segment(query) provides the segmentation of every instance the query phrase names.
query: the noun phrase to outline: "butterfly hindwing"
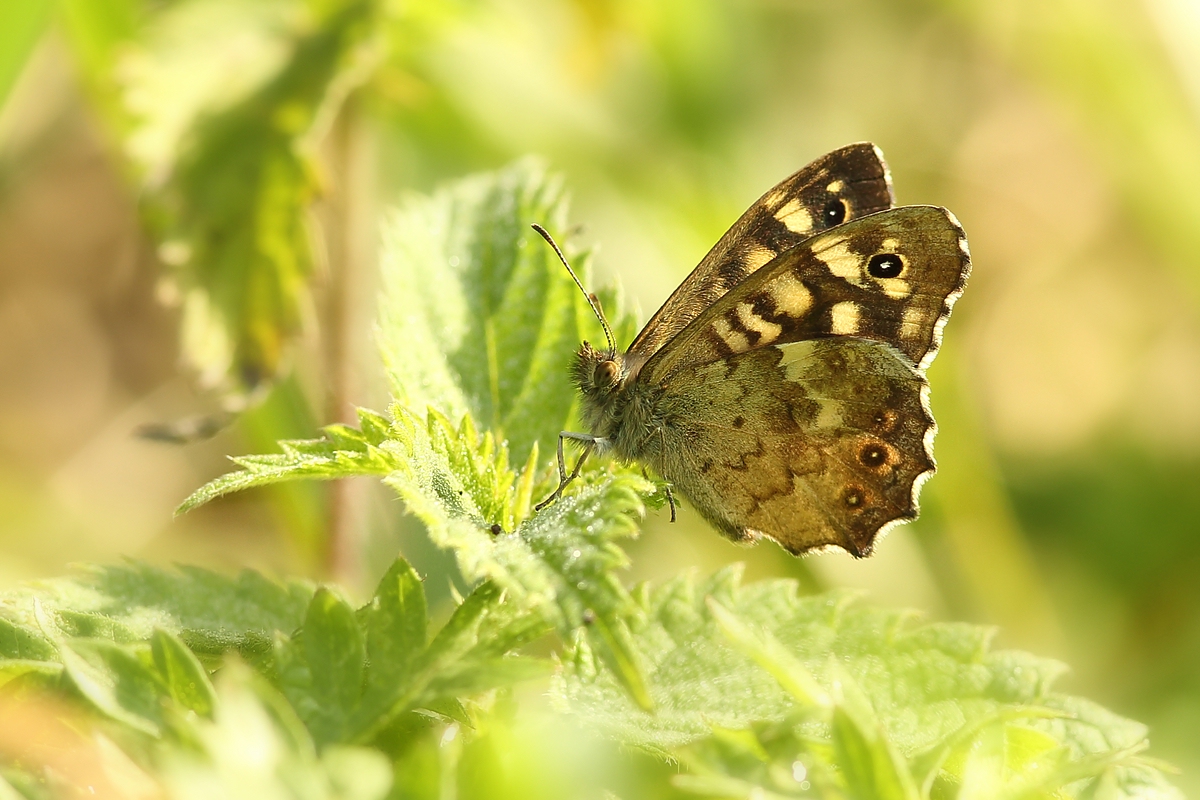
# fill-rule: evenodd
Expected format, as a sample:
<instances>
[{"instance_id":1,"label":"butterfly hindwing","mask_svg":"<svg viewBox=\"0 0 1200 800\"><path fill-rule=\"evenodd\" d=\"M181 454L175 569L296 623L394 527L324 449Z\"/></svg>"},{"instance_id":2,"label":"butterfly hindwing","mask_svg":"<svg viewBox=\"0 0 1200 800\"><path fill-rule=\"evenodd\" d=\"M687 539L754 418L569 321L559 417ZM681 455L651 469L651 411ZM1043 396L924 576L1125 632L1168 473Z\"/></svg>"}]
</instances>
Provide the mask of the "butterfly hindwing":
<instances>
[{"instance_id":1,"label":"butterfly hindwing","mask_svg":"<svg viewBox=\"0 0 1200 800\"><path fill-rule=\"evenodd\" d=\"M701 312L779 254L785 252L813 234L856 218L892 207L894 200L889 172L880 150L869 142L846 146L819 158L774 187L751 206L724 235L646 325L626 353L631 366L643 363Z\"/></svg>"},{"instance_id":2,"label":"butterfly hindwing","mask_svg":"<svg viewBox=\"0 0 1200 800\"><path fill-rule=\"evenodd\" d=\"M643 457L669 476L709 521L730 538L745 540L766 534L794 553L834 544L860 556L868 554L879 530L894 521L915 518L917 511L915 485L934 468L931 450L934 422L923 400L925 380L906 358L887 345L861 338L810 340L765 347L680 370L665 391L663 407L678 411L665 423L660 441L649 440Z\"/></svg>"},{"instance_id":3,"label":"butterfly hindwing","mask_svg":"<svg viewBox=\"0 0 1200 800\"><path fill-rule=\"evenodd\" d=\"M923 370L936 352L945 320L965 284L970 265L965 236L956 220L944 209L927 206L906 206L870 215L809 238L772 261L709 307L646 363L639 378L658 383L673 381L673 373L690 365L728 358L760 347L831 336L854 336L888 343Z\"/></svg>"}]
</instances>

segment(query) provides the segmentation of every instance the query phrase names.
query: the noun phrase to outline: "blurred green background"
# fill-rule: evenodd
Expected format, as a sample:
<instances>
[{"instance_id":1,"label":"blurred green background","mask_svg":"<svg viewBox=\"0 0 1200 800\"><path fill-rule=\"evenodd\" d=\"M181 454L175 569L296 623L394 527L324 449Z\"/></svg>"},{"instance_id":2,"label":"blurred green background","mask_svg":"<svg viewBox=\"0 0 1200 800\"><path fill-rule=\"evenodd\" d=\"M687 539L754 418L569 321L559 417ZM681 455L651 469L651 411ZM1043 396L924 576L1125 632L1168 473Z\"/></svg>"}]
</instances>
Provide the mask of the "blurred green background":
<instances>
[{"instance_id":1,"label":"blurred green background","mask_svg":"<svg viewBox=\"0 0 1200 800\"><path fill-rule=\"evenodd\" d=\"M1182 767L1181 788L1200 793L1200 457L1200 4L1190 0L854 0L837 4L810 0L414 0L393 5L365 0L22 0L0 6L0 583L61 574L71 562L134 558L337 578L365 588L400 548L427 574L430 596L447 597L451 569L387 492L367 483L299 486L231 498L176 521L170 512L192 489L228 468L224 455L269 449L276 438L312 436L319 425L350 418L353 405L386 406L372 343L378 214L405 193L535 152L562 174L574 198L575 243L597 246L596 282L617 281L647 317L752 200L809 160L849 141L874 140L889 157L899 202L949 206L969 233L976 269L931 374L940 472L925 488L921 521L892 532L866 562L835 553L796 560L769 544L746 550L724 542L685 508L677 525L654 513L633 550L632 581L747 560L751 577L792 574L811 588L857 586L879 604L911 606L932 617L997 624L999 644L1063 658L1074 670L1061 686L1151 725L1152 752ZM248 402L252 409L214 439L178 447L133 437L137 426L200 416Z\"/></svg>"}]
</instances>

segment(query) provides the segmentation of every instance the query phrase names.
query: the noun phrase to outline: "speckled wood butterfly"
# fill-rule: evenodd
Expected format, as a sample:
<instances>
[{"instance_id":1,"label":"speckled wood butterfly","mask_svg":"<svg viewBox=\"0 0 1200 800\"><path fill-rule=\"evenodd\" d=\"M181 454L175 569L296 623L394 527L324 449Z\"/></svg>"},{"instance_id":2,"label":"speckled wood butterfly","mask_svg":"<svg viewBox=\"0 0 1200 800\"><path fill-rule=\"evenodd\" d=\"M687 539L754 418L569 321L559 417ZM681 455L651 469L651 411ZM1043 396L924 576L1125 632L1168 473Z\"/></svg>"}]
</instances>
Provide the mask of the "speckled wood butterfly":
<instances>
[{"instance_id":1,"label":"speckled wood butterfly","mask_svg":"<svg viewBox=\"0 0 1200 800\"><path fill-rule=\"evenodd\" d=\"M610 341L602 352L583 342L574 371L588 434L564 432L558 442L560 485L546 503L560 496L593 450L652 467L724 535L741 542L767 535L795 554L831 545L865 557L883 528L917 516L919 486L935 469L931 446L936 425L929 408L925 372L939 345L942 329L970 271L965 233L947 209L925 206L895 207L889 172L878 147L862 142L826 154L771 189L745 212L652 318L624 354L618 351L597 303L592 303ZM583 454L569 475L563 458L562 439L582 441Z\"/></svg>"}]
</instances>

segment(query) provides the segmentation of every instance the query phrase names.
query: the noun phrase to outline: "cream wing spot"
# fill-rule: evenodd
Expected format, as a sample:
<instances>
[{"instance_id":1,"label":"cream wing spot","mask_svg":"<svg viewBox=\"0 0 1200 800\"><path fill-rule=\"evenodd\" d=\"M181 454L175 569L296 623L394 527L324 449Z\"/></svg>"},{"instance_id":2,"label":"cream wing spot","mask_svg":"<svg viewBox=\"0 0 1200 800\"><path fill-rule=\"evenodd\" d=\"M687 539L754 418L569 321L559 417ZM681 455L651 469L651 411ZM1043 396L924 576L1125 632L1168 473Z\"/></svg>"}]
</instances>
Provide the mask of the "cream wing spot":
<instances>
[{"instance_id":1,"label":"cream wing spot","mask_svg":"<svg viewBox=\"0 0 1200 800\"><path fill-rule=\"evenodd\" d=\"M749 338L740 331L734 330L727 319L720 317L713 322L713 331L735 354L747 351L750 346Z\"/></svg>"},{"instance_id":2,"label":"cream wing spot","mask_svg":"<svg viewBox=\"0 0 1200 800\"><path fill-rule=\"evenodd\" d=\"M754 312L752 304L744 302L737 306L736 311L739 320L747 330L757 332L760 336L758 344L769 344L779 337L782 332L782 326L764 319Z\"/></svg>"},{"instance_id":3,"label":"cream wing spot","mask_svg":"<svg viewBox=\"0 0 1200 800\"><path fill-rule=\"evenodd\" d=\"M911 287L908 281L902 278L891 278L889 279L874 279L877 284L889 298L897 300L902 300L908 297L911 293Z\"/></svg>"},{"instance_id":4,"label":"cream wing spot","mask_svg":"<svg viewBox=\"0 0 1200 800\"><path fill-rule=\"evenodd\" d=\"M813 424L816 429L837 429L843 426L842 402L825 398L814 398L820 408Z\"/></svg>"},{"instance_id":5,"label":"cream wing spot","mask_svg":"<svg viewBox=\"0 0 1200 800\"><path fill-rule=\"evenodd\" d=\"M841 192L845 186L842 180L834 180L828 184L826 188L827 192L834 194Z\"/></svg>"},{"instance_id":6,"label":"cream wing spot","mask_svg":"<svg viewBox=\"0 0 1200 800\"><path fill-rule=\"evenodd\" d=\"M814 362L811 358L816 346L814 340L809 340L775 345L781 353L781 358L778 366L785 370L785 379L791 382L800 382L805 381Z\"/></svg>"},{"instance_id":7,"label":"cream wing spot","mask_svg":"<svg viewBox=\"0 0 1200 800\"><path fill-rule=\"evenodd\" d=\"M857 333L859 328L859 307L854 301L843 301L833 305L831 309L831 332L837 335L853 335Z\"/></svg>"},{"instance_id":8,"label":"cream wing spot","mask_svg":"<svg viewBox=\"0 0 1200 800\"><path fill-rule=\"evenodd\" d=\"M811 214L798 199L793 198L776 211L774 217L792 232L799 234L807 234L813 232L813 220Z\"/></svg>"},{"instance_id":9,"label":"cream wing spot","mask_svg":"<svg viewBox=\"0 0 1200 800\"><path fill-rule=\"evenodd\" d=\"M779 276L769 287L769 291L778 312L794 318L800 318L811 310L813 302L812 293L793 272L789 271Z\"/></svg>"},{"instance_id":10,"label":"cream wing spot","mask_svg":"<svg viewBox=\"0 0 1200 800\"><path fill-rule=\"evenodd\" d=\"M787 195L784 190L777 188L768 193L763 199L763 203L768 209L775 210L782 204Z\"/></svg>"},{"instance_id":11,"label":"cream wing spot","mask_svg":"<svg viewBox=\"0 0 1200 800\"><path fill-rule=\"evenodd\" d=\"M904 311L901 326L902 333L906 338L920 333L924 325L926 314L925 310L920 307L915 305L910 305Z\"/></svg>"},{"instance_id":12,"label":"cream wing spot","mask_svg":"<svg viewBox=\"0 0 1200 800\"><path fill-rule=\"evenodd\" d=\"M858 287L865 287L862 257L851 248L844 237L834 237L825 247L814 251L815 257L827 266L831 273Z\"/></svg>"},{"instance_id":13,"label":"cream wing spot","mask_svg":"<svg viewBox=\"0 0 1200 800\"><path fill-rule=\"evenodd\" d=\"M770 248L760 244L754 243L743 252L741 260L748 273L756 271L775 257L776 253Z\"/></svg>"}]
</instances>

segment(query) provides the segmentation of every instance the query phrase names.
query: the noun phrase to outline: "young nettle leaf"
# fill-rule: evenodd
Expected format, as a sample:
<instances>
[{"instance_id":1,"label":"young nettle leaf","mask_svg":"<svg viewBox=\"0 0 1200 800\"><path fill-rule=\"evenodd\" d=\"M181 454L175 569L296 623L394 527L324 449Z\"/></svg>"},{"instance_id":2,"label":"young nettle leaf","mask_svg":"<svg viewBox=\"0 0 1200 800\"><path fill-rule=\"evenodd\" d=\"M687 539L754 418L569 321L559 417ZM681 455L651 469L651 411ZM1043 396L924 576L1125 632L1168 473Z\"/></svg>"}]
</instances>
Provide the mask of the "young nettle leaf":
<instances>
[{"instance_id":1,"label":"young nettle leaf","mask_svg":"<svg viewBox=\"0 0 1200 800\"><path fill-rule=\"evenodd\" d=\"M381 676L368 675L368 693L352 724L352 739L365 742L398 720L401 714L417 708L441 708L457 704L456 697L466 696L537 677L544 677L548 671L546 663L533 658L511 656L510 652L539 638L546 633L546 626L531 615L517 612L503 602L503 593L492 584L484 582L468 596L424 650L416 655L407 674L394 681L388 680L394 673L389 664L371 664L370 672L382 670Z\"/></svg>"},{"instance_id":2,"label":"young nettle leaf","mask_svg":"<svg viewBox=\"0 0 1200 800\"><path fill-rule=\"evenodd\" d=\"M520 473L509 469L507 448L496 445L490 433L479 435L467 417L458 428L432 410L424 426L398 405L390 424L374 412L360 411L361 430L332 425L322 440L281 443L283 454L237 458L244 470L228 474L201 488L180 507L183 511L229 491L291 479L378 474L405 499L409 511L423 520L434 543L455 550L463 575L470 581L489 580L512 593L513 600L535 609L565 637L584 624L596 649L643 706L649 703L637 659L629 642L624 617L636 609L614 571L627 563L617 541L636 532L635 520L643 511L641 496L650 490L649 482L627 471L581 481L581 489L529 518L537 455L536 443Z\"/></svg>"},{"instance_id":3,"label":"young nettle leaf","mask_svg":"<svg viewBox=\"0 0 1200 800\"><path fill-rule=\"evenodd\" d=\"M341 424L326 426L324 439L287 441L279 442L282 453L234 457L230 460L244 468L213 480L189 496L179 507L176 513L184 513L227 493L289 480L308 479L330 479L366 475L388 475L412 455L403 431L393 430L391 423L381 415L365 409L358 409L360 429Z\"/></svg>"},{"instance_id":4,"label":"young nettle leaf","mask_svg":"<svg viewBox=\"0 0 1200 800\"><path fill-rule=\"evenodd\" d=\"M696 765L696 773L711 775L680 787L707 791L727 780L746 780L749 773L734 776L708 745L715 728L751 732L774 759L758 786L763 790L801 792L776 778L793 764L826 796L915 798L961 785L976 742L993 727L1015 742L1040 746L1039 757L1006 750L1005 781L987 797L1020 796L1019 787L1037 785L1039 791L1054 792L1077 780L1111 780L1117 797L1134 797L1149 789L1170 797L1172 790L1159 771L1134 756L1145 741L1146 729L1080 700L1051 692L1051 682L1062 671L1059 664L1026 654L988 649L986 630L957 624L914 625L904 614L857 607L844 596L799 597L791 581L769 581L742 587L733 567L698 585L685 577L638 594L645 621L632 629L632 645L642 657L656 713L640 711L611 672L599 669L581 646L556 681L555 693L567 707L620 742ZM1049 749L1056 767L1047 770Z\"/></svg>"},{"instance_id":5,"label":"young nettle leaf","mask_svg":"<svg viewBox=\"0 0 1200 800\"><path fill-rule=\"evenodd\" d=\"M396 398L415 411L431 406L456 421L469 413L478 424L506 442L516 460L525 460L536 442L544 453L553 452L558 432L566 425L575 397L566 375L572 353L583 339L602 340L604 336L587 303L548 246L529 228L533 222L547 227L571 251L566 219L567 205L560 178L549 175L538 161L527 159L494 173L482 174L451 184L431 197L414 197L392 214L383 229L382 267L384 291L380 312L380 346ZM620 311L611 292L601 297L623 343L632 337L632 318ZM588 281L589 252L572 253L575 269Z\"/></svg>"},{"instance_id":6,"label":"young nettle leaf","mask_svg":"<svg viewBox=\"0 0 1200 800\"><path fill-rule=\"evenodd\" d=\"M906 762L893 745L865 694L851 675L836 662L832 670L836 693L840 695L835 703L829 724L832 747L831 765L838 767L838 782L848 797L864 800L919 800L917 784Z\"/></svg>"},{"instance_id":7,"label":"young nettle leaf","mask_svg":"<svg viewBox=\"0 0 1200 800\"><path fill-rule=\"evenodd\" d=\"M449 429L442 423L439 436L413 441L429 449L416 451L411 463L385 478L407 502L410 510L423 520L435 544L455 550L462 571L468 580L490 580L514 594L514 599L537 609L566 636L584 623L596 648L643 706L649 703L636 657L628 641L624 617L635 610L630 597L613 571L627 562L616 542L637 532L634 519L642 513L641 495L649 490L649 483L635 475L619 472L585 487L516 526L514 531L494 530L478 517L480 505L494 500L506 519L517 520L519 511L527 511L536 447L531 451L531 459L518 478L485 457L493 451L487 437L479 447L469 447L478 440L466 422L457 439L447 435ZM501 496L498 488L512 486Z\"/></svg>"},{"instance_id":8,"label":"young nettle leaf","mask_svg":"<svg viewBox=\"0 0 1200 800\"><path fill-rule=\"evenodd\" d=\"M254 661L268 655L276 631L293 631L300 626L314 587L300 580L279 585L248 569L232 579L194 566L165 571L139 562L122 565L89 568L78 577L49 581L17 591L0 601L0 657L22 660L0 662L0 670L14 669L15 663L60 665L56 640L102 639L123 645L150 642L157 631L179 637L191 652L214 661L233 650Z\"/></svg>"},{"instance_id":9,"label":"young nettle leaf","mask_svg":"<svg viewBox=\"0 0 1200 800\"><path fill-rule=\"evenodd\" d=\"M418 656L425 651L427 640L427 614L426 599L421 579L408 563L398 558L379 583L374 597L361 612L366 634L367 659L369 666L365 690L367 694L378 693L402 682L409 675Z\"/></svg>"},{"instance_id":10,"label":"young nettle leaf","mask_svg":"<svg viewBox=\"0 0 1200 800\"><path fill-rule=\"evenodd\" d=\"M209 679L207 671L196 657L178 637L160 628L153 633L150 642L154 668L162 679L171 698L181 707L204 717L212 717L216 702L215 691Z\"/></svg>"},{"instance_id":11,"label":"young nettle leaf","mask_svg":"<svg viewBox=\"0 0 1200 800\"><path fill-rule=\"evenodd\" d=\"M75 688L95 709L134 730L152 736L159 736L164 722L161 698L167 692L162 678L140 659L135 648L104 640L76 639L59 643L59 655L65 669L65 674Z\"/></svg>"},{"instance_id":12,"label":"young nettle leaf","mask_svg":"<svg viewBox=\"0 0 1200 800\"><path fill-rule=\"evenodd\" d=\"M413 569L401 559L385 574L372 600L356 612L334 592L323 588L313 596L302 628L292 637L280 637L276 647L274 673L281 689L319 747L339 742L367 743L415 709L457 707L458 699L548 673L546 663L535 658L513 656L513 651L543 636L548 629L536 614L521 613L504 602L502 592L491 583L482 583L464 601L431 641L426 641L427 612L423 588Z\"/></svg>"},{"instance_id":13,"label":"young nettle leaf","mask_svg":"<svg viewBox=\"0 0 1200 800\"><path fill-rule=\"evenodd\" d=\"M310 705L317 713L305 721L318 744L345 740L347 722L357 706L362 693L366 651L364 640L352 608L332 591L322 588L313 596L299 640L310 679Z\"/></svg>"},{"instance_id":14,"label":"young nettle leaf","mask_svg":"<svg viewBox=\"0 0 1200 800\"><path fill-rule=\"evenodd\" d=\"M53 644L38 631L32 628L19 625L4 618L0 618L0 659L37 662L51 660L56 654Z\"/></svg>"}]
</instances>

